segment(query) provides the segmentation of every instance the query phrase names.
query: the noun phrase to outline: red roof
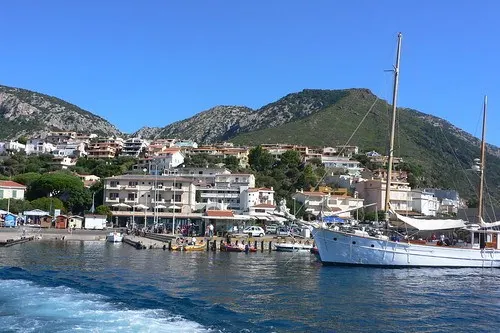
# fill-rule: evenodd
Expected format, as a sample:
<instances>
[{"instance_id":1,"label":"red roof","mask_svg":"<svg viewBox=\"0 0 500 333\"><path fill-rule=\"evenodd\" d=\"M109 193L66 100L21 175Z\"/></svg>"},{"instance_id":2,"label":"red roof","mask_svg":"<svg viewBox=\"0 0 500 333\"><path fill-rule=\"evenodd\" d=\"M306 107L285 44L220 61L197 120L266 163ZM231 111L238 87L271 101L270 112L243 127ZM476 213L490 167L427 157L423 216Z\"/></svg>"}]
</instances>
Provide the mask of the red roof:
<instances>
[{"instance_id":1,"label":"red roof","mask_svg":"<svg viewBox=\"0 0 500 333\"><path fill-rule=\"evenodd\" d=\"M223 217L234 217L233 212L229 210L207 210L206 213L207 216L214 216Z\"/></svg>"},{"instance_id":2,"label":"red roof","mask_svg":"<svg viewBox=\"0 0 500 333\"><path fill-rule=\"evenodd\" d=\"M7 180L5 181L0 181L0 187L12 187L21 188L25 189L26 187L26 186L13 181Z\"/></svg>"}]
</instances>

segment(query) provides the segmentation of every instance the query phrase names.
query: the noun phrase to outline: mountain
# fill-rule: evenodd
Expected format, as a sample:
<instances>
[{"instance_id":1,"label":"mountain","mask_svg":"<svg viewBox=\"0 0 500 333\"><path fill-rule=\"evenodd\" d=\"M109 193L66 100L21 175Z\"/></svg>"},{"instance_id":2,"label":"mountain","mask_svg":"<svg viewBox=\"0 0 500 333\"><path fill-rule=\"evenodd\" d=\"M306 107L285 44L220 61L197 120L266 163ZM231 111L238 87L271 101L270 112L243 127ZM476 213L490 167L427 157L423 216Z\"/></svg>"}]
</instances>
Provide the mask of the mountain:
<instances>
[{"instance_id":1,"label":"mountain","mask_svg":"<svg viewBox=\"0 0 500 333\"><path fill-rule=\"evenodd\" d=\"M110 136L113 135L121 135L120 131L113 125L104 119L67 102L57 98L43 94L23 89L4 86L0 86L0 129L0 139L6 139L17 138L21 136L37 136L42 135L51 131L68 131L87 132Z\"/></svg>"},{"instance_id":2,"label":"mountain","mask_svg":"<svg viewBox=\"0 0 500 333\"><path fill-rule=\"evenodd\" d=\"M375 150L383 154L387 152L391 106L366 89L348 89L344 90L306 90L288 95L275 102L256 110L243 107L220 106L200 113L188 119L174 123L157 132L158 137L174 137L193 140L203 143L222 141L230 141L236 144L252 146L263 143L279 143L300 144L312 146L357 145L364 151ZM401 157L415 168L416 182L419 187L435 187L457 189L464 197L473 197L478 180L477 175L470 170L475 158L479 157L479 139L440 118L407 108L398 108L396 148L395 155ZM497 202L500 197L500 190L496 184L500 184L500 149L492 145L487 145L486 178L490 193Z\"/></svg>"}]
</instances>

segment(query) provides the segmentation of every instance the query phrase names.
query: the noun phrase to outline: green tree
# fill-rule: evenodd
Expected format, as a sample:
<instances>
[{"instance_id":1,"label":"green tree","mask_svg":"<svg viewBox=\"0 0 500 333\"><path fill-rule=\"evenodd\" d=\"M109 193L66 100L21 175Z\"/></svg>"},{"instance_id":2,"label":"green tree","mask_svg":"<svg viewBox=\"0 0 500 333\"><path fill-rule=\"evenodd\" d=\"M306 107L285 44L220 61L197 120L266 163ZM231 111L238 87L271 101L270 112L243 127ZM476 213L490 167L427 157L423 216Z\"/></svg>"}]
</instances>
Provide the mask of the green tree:
<instances>
[{"instance_id":1,"label":"green tree","mask_svg":"<svg viewBox=\"0 0 500 333\"><path fill-rule=\"evenodd\" d=\"M225 166L225 167L232 171L237 171L239 168L239 161L237 157L235 156L228 156L224 158L223 162Z\"/></svg>"},{"instance_id":2,"label":"green tree","mask_svg":"<svg viewBox=\"0 0 500 333\"><path fill-rule=\"evenodd\" d=\"M267 171L271 170L272 166L274 165L275 161L274 157L266 150L264 150L260 145L253 148L249 150L249 164L252 169L259 172Z\"/></svg>"},{"instance_id":3,"label":"green tree","mask_svg":"<svg viewBox=\"0 0 500 333\"><path fill-rule=\"evenodd\" d=\"M110 207L103 205L99 205L101 206L97 206L95 210L96 214L102 215L106 215L108 220L111 220L112 216L112 213Z\"/></svg>"},{"instance_id":4,"label":"green tree","mask_svg":"<svg viewBox=\"0 0 500 333\"><path fill-rule=\"evenodd\" d=\"M44 174L38 179L32 182L30 187L27 192L28 199L33 200L38 198L51 196L60 199L64 204L68 212L81 213L91 205L91 196L90 191L83 186L83 182L77 176L64 172L53 172L55 173Z\"/></svg>"},{"instance_id":5,"label":"green tree","mask_svg":"<svg viewBox=\"0 0 500 333\"><path fill-rule=\"evenodd\" d=\"M13 181L20 183L28 187L35 181L39 179L41 176L41 174L36 172L27 172L29 173L25 173L17 175L13 177Z\"/></svg>"},{"instance_id":6,"label":"green tree","mask_svg":"<svg viewBox=\"0 0 500 333\"><path fill-rule=\"evenodd\" d=\"M8 199L0 199L0 209L4 210L8 210L12 213L17 214L21 213L25 211L33 209L33 208L30 202L26 200L16 199L10 199L10 203Z\"/></svg>"},{"instance_id":7,"label":"green tree","mask_svg":"<svg viewBox=\"0 0 500 333\"><path fill-rule=\"evenodd\" d=\"M31 201L31 204L34 209L40 209L51 213L49 214L52 214L55 209L59 209L64 212L64 206L63 202L59 199L57 198L43 197Z\"/></svg>"},{"instance_id":8,"label":"green tree","mask_svg":"<svg viewBox=\"0 0 500 333\"><path fill-rule=\"evenodd\" d=\"M25 136L21 136L17 139L17 143L18 142L21 144L26 145L26 144L28 140L29 139Z\"/></svg>"}]
</instances>

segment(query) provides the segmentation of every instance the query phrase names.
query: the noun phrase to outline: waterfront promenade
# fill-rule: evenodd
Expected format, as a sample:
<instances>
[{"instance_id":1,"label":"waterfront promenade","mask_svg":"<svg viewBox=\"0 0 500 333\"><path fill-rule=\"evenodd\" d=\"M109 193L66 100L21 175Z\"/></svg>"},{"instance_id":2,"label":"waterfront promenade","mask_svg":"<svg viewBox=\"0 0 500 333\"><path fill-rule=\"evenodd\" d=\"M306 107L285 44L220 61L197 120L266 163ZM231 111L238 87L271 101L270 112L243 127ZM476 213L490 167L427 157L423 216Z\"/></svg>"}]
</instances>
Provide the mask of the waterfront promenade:
<instances>
[{"instance_id":1,"label":"waterfront promenade","mask_svg":"<svg viewBox=\"0 0 500 333\"><path fill-rule=\"evenodd\" d=\"M108 234L114 231L113 229L103 230L91 230L77 229L70 232L66 229L22 227L22 226L14 228L0 228L0 242L4 242L8 240L18 240L24 237L34 237L34 241L105 241ZM134 246L139 243L142 249L169 249L170 245L175 245L178 235L148 233L144 235L125 235L124 238L127 244ZM275 235L267 235L263 237L249 237L243 234L230 236L229 242L239 244L246 243L254 246L260 251L268 251L273 249L273 244L292 241L313 243L313 239L295 239L288 237L278 237ZM203 243L207 245L207 250L219 250L221 242L228 239L225 237L195 237L198 244ZM186 238L191 241L191 236ZM118 228L116 231L121 232Z\"/></svg>"}]
</instances>

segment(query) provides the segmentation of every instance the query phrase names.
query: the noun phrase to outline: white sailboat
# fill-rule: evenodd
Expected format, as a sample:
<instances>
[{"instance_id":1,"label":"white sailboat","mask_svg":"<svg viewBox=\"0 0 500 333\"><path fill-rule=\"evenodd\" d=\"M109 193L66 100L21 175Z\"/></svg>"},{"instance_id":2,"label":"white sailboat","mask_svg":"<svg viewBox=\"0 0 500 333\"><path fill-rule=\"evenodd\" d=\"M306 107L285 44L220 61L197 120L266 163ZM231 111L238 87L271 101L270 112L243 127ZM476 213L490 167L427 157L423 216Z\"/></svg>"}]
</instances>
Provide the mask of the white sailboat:
<instances>
[{"instance_id":1,"label":"white sailboat","mask_svg":"<svg viewBox=\"0 0 500 333\"><path fill-rule=\"evenodd\" d=\"M394 83L392 124L385 198L385 211L390 212L404 225L410 228L422 231L448 230L452 229L466 231L470 236L470 243L459 246L447 246L441 242L412 241L410 238L400 241L392 239L381 233L375 234L360 230L343 231L338 228L330 228L322 224L314 225L313 234L319 254L320 260L325 264L358 265L390 267L500 267L500 231L493 228L500 225L500 221L489 223L483 221L482 214L485 150L485 125L487 100L485 96L483 115L483 128L480 165L479 164L480 179L478 219L479 224L472 226L467 226L463 220L424 220L402 216L392 211L389 204L391 184L397 97L401 41L402 35L398 34L398 42L396 64L394 70ZM388 215L386 219L388 225Z\"/></svg>"}]
</instances>

